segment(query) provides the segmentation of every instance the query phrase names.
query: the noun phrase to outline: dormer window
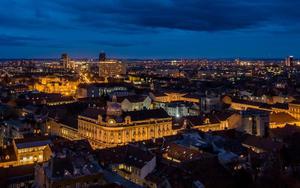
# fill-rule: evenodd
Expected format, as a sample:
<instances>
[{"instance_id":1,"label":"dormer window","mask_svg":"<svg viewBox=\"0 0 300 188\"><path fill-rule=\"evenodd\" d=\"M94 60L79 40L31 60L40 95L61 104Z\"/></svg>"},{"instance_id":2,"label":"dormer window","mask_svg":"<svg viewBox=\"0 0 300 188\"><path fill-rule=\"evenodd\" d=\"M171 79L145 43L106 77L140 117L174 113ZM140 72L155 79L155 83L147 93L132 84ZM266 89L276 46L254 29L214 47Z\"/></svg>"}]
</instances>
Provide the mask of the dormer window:
<instances>
[{"instance_id":1,"label":"dormer window","mask_svg":"<svg viewBox=\"0 0 300 188\"><path fill-rule=\"evenodd\" d=\"M131 122L131 117L130 116L126 116L125 118L125 122L126 124L130 124Z\"/></svg>"},{"instance_id":2,"label":"dormer window","mask_svg":"<svg viewBox=\"0 0 300 188\"><path fill-rule=\"evenodd\" d=\"M206 118L204 121L205 124L210 124L210 122L209 118Z\"/></svg>"}]
</instances>

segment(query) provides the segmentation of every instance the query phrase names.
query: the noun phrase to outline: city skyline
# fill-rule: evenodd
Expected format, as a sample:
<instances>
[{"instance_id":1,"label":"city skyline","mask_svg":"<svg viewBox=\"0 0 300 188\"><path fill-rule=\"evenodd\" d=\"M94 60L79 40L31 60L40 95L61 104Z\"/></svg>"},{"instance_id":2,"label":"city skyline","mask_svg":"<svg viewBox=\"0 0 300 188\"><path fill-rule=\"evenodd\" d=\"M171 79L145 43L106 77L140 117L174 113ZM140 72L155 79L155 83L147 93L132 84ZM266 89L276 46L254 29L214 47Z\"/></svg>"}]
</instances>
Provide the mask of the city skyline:
<instances>
[{"instance_id":1,"label":"city skyline","mask_svg":"<svg viewBox=\"0 0 300 188\"><path fill-rule=\"evenodd\" d=\"M296 58L300 56L297 46L300 42L299 31L300 27L297 23L300 16L297 10L300 6L299 2L276 0L250 1L246 0L240 1L209 1L205 0L197 1L190 0L186 1L172 0L142 2L133 0L125 1L99 1L90 0L83 2L75 2L67 0L59 1L43 2L32 0L26 2L8 1L2 1L0 17L0 58L39 58L43 57L58 58L63 51L75 58L96 58L101 50L106 51L111 58L198 58L234 58L238 57L255 58L283 58L292 54Z\"/></svg>"}]
</instances>

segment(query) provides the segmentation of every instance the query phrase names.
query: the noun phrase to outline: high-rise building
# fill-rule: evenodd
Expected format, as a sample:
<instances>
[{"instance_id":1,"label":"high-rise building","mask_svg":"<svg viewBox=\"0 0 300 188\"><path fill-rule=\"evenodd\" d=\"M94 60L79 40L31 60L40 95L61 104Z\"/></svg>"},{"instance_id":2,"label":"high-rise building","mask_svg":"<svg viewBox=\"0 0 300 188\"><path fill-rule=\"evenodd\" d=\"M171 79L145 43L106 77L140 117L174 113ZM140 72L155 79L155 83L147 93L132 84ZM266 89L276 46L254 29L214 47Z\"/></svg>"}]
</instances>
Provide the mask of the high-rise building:
<instances>
[{"instance_id":1,"label":"high-rise building","mask_svg":"<svg viewBox=\"0 0 300 188\"><path fill-rule=\"evenodd\" d=\"M100 52L99 57L99 61L106 61L106 54L104 52Z\"/></svg>"},{"instance_id":2,"label":"high-rise building","mask_svg":"<svg viewBox=\"0 0 300 188\"><path fill-rule=\"evenodd\" d=\"M64 68L69 68L70 61L69 57L67 53L63 53L61 56L61 57L60 61Z\"/></svg>"},{"instance_id":3,"label":"high-rise building","mask_svg":"<svg viewBox=\"0 0 300 188\"><path fill-rule=\"evenodd\" d=\"M293 65L293 56L288 56L285 61L285 66L290 67L294 66Z\"/></svg>"},{"instance_id":4,"label":"high-rise building","mask_svg":"<svg viewBox=\"0 0 300 188\"><path fill-rule=\"evenodd\" d=\"M114 78L118 76L126 74L126 65L119 61L100 61L99 66L99 76L102 77L110 77Z\"/></svg>"}]
</instances>

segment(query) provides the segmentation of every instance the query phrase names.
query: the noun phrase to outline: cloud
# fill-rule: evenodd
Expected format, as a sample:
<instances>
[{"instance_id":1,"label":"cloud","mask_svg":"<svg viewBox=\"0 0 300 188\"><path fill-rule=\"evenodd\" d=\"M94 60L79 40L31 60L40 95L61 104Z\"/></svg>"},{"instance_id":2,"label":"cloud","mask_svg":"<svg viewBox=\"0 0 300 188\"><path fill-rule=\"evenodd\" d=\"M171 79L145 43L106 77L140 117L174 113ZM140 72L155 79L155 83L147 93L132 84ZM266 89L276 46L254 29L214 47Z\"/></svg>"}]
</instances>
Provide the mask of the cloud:
<instances>
[{"instance_id":1,"label":"cloud","mask_svg":"<svg viewBox=\"0 0 300 188\"><path fill-rule=\"evenodd\" d=\"M0 46L4 46L23 47L34 47L59 48L63 48L63 46L61 43L57 42L54 40L50 40L46 38L37 37L29 36L22 36L12 35L0 34Z\"/></svg>"},{"instance_id":2,"label":"cloud","mask_svg":"<svg viewBox=\"0 0 300 188\"><path fill-rule=\"evenodd\" d=\"M297 49L296 43L299 37L300 26L299 22L300 18L300 1L296 0L86 0L82 1L72 0L52 0L48 1L34 0L1 0L0 13L0 42L1 52L4 56L8 53L13 53L13 50L5 51L5 46L24 47L24 50L18 49L25 57L27 52L33 55L38 53L59 52L63 48L77 54L89 55L96 54L96 49L103 46L117 54L136 54L151 55L168 53L169 57L176 54L178 48L182 54L191 54L196 57L203 51L213 55L215 47L206 48L212 44L227 48L233 57L240 52L241 47L246 48L245 41L249 47L244 54L254 53L260 53L256 45L260 42L260 48L267 51L280 52L279 47L284 47L284 54ZM287 45L271 45L280 39ZM205 48L201 50L200 42ZM216 53L223 52L223 48ZM185 44L184 50L181 48ZM28 47L32 47L30 52Z\"/></svg>"},{"instance_id":3,"label":"cloud","mask_svg":"<svg viewBox=\"0 0 300 188\"><path fill-rule=\"evenodd\" d=\"M115 0L107 1L87 0L83 1L57 0L53 2L69 14L73 21L78 24L101 29L109 28L138 29L155 29L160 28L175 29L197 31L221 31L236 30L260 27L270 24L285 24L285 26L300 18L298 8L300 7L300 3L292 0L211 0L154 0L150 1L130 0Z\"/></svg>"},{"instance_id":4,"label":"cloud","mask_svg":"<svg viewBox=\"0 0 300 188\"><path fill-rule=\"evenodd\" d=\"M28 29L37 27L44 28L55 27L65 29L87 29L108 30L117 32L128 31L136 32L140 30L145 32L160 28L199 31L225 31L258 28L273 24L283 25L287 27L300 18L300 13L298 10L300 6L300 2L289 0L188 0L150 0L146 1L136 0L87 0L83 1L65 0L58 0L44 1L30 0L25 3L14 1L5 0L4 5L13 7L14 12L8 12L3 5L0 17L2 27L27 27Z\"/></svg>"},{"instance_id":5,"label":"cloud","mask_svg":"<svg viewBox=\"0 0 300 188\"><path fill-rule=\"evenodd\" d=\"M89 42L92 44L94 44L102 46L117 47L129 47L134 46L145 45L149 44L149 42L141 41L134 41L128 42L128 41L112 40L93 40Z\"/></svg>"},{"instance_id":6,"label":"cloud","mask_svg":"<svg viewBox=\"0 0 300 188\"><path fill-rule=\"evenodd\" d=\"M14 46L18 45L23 46L25 45L34 43L43 41L45 39L32 37L22 36L15 36L2 34L1 36L0 34L0 45L5 46Z\"/></svg>"}]
</instances>

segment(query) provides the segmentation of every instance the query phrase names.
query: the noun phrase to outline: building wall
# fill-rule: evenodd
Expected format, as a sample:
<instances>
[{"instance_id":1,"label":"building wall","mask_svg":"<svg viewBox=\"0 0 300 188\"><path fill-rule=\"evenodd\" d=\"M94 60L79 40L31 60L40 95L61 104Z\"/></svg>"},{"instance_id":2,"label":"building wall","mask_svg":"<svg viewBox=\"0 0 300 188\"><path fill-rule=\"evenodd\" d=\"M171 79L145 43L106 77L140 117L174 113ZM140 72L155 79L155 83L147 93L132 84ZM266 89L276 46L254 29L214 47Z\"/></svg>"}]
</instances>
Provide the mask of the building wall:
<instances>
[{"instance_id":1,"label":"building wall","mask_svg":"<svg viewBox=\"0 0 300 188\"><path fill-rule=\"evenodd\" d=\"M201 111L206 112L211 112L213 110L220 110L221 104L221 102L220 97L205 97L201 98Z\"/></svg>"},{"instance_id":2,"label":"building wall","mask_svg":"<svg viewBox=\"0 0 300 188\"><path fill-rule=\"evenodd\" d=\"M128 89L126 87L122 86L106 87L101 87L90 86L83 88L79 87L77 90L76 95L77 98L95 98L100 97L105 95L109 95L115 92L124 92L122 93L128 92Z\"/></svg>"},{"instance_id":3,"label":"building wall","mask_svg":"<svg viewBox=\"0 0 300 188\"><path fill-rule=\"evenodd\" d=\"M91 144L94 148L99 148L112 147L118 145L123 145L132 142L164 137L164 136L168 136L173 134L172 127L172 122L171 118L162 119L158 119L139 121L130 121L122 123L116 123L112 121L108 120L108 122L98 121L92 121L86 118L79 116L78 123L78 128L80 136L89 140Z\"/></svg>"},{"instance_id":4,"label":"building wall","mask_svg":"<svg viewBox=\"0 0 300 188\"><path fill-rule=\"evenodd\" d=\"M50 135L60 136L61 137L65 138L69 140L78 140L82 138L79 136L78 129L76 129L72 127L62 124L52 119L51 119L47 121L46 126L49 127L49 131Z\"/></svg>"},{"instance_id":5,"label":"building wall","mask_svg":"<svg viewBox=\"0 0 300 188\"><path fill-rule=\"evenodd\" d=\"M130 102L129 100L125 99L121 102L121 107L123 111L137 111L145 109L151 109L151 101L150 97L146 97L144 101L138 102Z\"/></svg>"},{"instance_id":6,"label":"building wall","mask_svg":"<svg viewBox=\"0 0 300 188\"><path fill-rule=\"evenodd\" d=\"M49 160L51 153L51 151L49 145L39 146L29 146L25 148L17 148L15 144L13 142L14 150L14 151L16 155L16 160L13 160L5 162L0 162L0 167L19 166L43 162Z\"/></svg>"},{"instance_id":7,"label":"building wall","mask_svg":"<svg viewBox=\"0 0 300 188\"><path fill-rule=\"evenodd\" d=\"M265 130L268 126L269 128L269 116L259 115L252 115L250 116L242 117L242 125L241 129L249 134L259 136L264 136L265 134Z\"/></svg>"},{"instance_id":8,"label":"building wall","mask_svg":"<svg viewBox=\"0 0 300 188\"><path fill-rule=\"evenodd\" d=\"M288 111L289 113L289 114L293 116L295 118L299 120L300 120L300 104L291 104L290 102L289 107Z\"/></svg>"},{"instance_id":9,"label":"building wall","mask_svg":"<svg viewBox=\"0 0 300 188\"><path fill-rule=\"evenodd\" d=\"M156 157L154 156L153 158L142 167L140 168L133 166L129 166L125 164L120 164L114 165L112 166L112 170L116 172L121 176L126 179L131 181L139 185L143 186L145 183L146 182L145 177L149 174L155 169L156 165Z\"/></svg>"},{"instance_id":10,"label":"building wall","mask_svg":"<svg viewBox=\"0 0 300 188\"><path fill-rule=\"evenodd\" d=\"M122 75L126 74L126 69L125 64L121 63L122 62L112 61L104 61L99 63L99 76L102 77L116 77L118 75Z\"/></svg>"},{"instance_id":11,"label":"building wall","mask_svg":"<svg viewBox=\"0 0 300 188\"><path fill-rule=\"evenodd\" d=\"M162 102L164 103L168 102L183 101L195 103L199 103L200 101L199 99L187 97L185 96L188 94L184 93L165 93L165 95L163 96L155 96L154 94L150 93L151 98L155 101L158 102Z\"/></svg>"},{"instance_id":12,"label":"building wall","mask_svg":"<svg viewBox=\"0 0 300 188\"><path fill-rule=\"evenodd\" d=\"M156 157L152 157L154 158L146 164L145 165L141 170L140 174L140 178L144 179L144 178L154 170L156 166Z\"/></svg>"},{"instance_id":13,"label":"building wall","mask_svg":"<svg viewBox=\"0 0 300 188\"><path fill-rule=\"evenodd\" d=\"M280 108L264 108L259 106L247 104L242 103L232 102L231 104L231 108L235 110L240 110L255 109L268 111L277 113L280 112L288 112L292 111L290 109L288 110ZM300 111L299 113L299 119L300 117ZM291 105L290 103L289 106ZM300 106L299 107L300 109Z\"/></svg>"},{"instance_id":14,"label":"building wall","mask_svg":"<svg viewBox=\"0 0 300 188\"><path fill-rule=\"evenodd\" d=\"M241 123L241 115L239 114L234 114L227 119L225 121L221 121L221 129L223 129L224 131L225 128L230 129L234 129L240 127Z\"/></svg>"},{"instance_id":15,"label":"building wall","mask_svg":"<svg viewBox=\"0 0 300 188\"><path fill-rule=\"evenodd\" d=\"M102 173L92 174L80 176L74 176L66 178L52 178L51 175L50 168L49 170L50 166L48 163L48 166L38 165L35 168L35 175L34 182L37 188L38 187L53 188L66 187L90 187L95 186L104 185L106 182L103 177Z\"/></svg>"},{"instance_id":16,"label":"building wall","mask_svg":"<svg viewBox=\"0 0 300 188\"><path fill-rule=\"evenodd\" d=\"M210 124L195 126L193 126L193 129L196 129L204 132L213 131L223 130L220 125L220 123L216 123L218 124Z\"/></svg>"},{"instance_id":17,"label":"building wall","mask_svg":"<svg viewBox=\"0 0 300 188\"><path fill-rule=\"evenodd\" d=\"M61 78L55 77L43 77L39 78L39 81L34 84L34 89L35 89L41 92L50 93L58 93L69 96L70 95L75 95L77 87L79 83L78 81L72 81Z\"/></svg>"}]
</instances>

